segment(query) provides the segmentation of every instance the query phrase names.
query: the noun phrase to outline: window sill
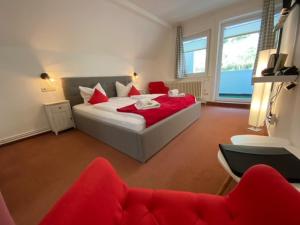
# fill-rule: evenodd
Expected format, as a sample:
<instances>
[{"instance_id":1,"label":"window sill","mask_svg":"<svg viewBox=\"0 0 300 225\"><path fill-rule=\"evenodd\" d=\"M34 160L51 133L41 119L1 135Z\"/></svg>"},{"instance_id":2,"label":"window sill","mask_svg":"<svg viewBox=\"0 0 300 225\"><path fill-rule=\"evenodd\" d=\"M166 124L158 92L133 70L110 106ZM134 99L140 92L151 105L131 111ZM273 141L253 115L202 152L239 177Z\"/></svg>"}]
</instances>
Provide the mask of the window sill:
<instances>
[{"instance_id":1,"label":"window sill","mask_svg":"<svg viewBox=\"0 0 300 225\"><path fill-rule=\"evenodd\" d=\"M187 74L184 76L180 78L177 79L190 79L201 78L205 78L210 77L206 74L202 73L200 74Z\"/></svg>"}]
</instances>

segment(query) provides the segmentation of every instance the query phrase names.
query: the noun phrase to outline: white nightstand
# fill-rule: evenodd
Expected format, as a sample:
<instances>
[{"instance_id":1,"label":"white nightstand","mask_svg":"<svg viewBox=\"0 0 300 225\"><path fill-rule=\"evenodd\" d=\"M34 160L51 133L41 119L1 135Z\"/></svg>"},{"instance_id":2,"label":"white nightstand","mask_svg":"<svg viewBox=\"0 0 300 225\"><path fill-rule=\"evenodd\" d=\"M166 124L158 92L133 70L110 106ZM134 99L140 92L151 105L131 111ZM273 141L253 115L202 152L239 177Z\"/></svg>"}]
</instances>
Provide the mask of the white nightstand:
<instances>
[{"instance_id":1,"label":"white nightstand","mask_svg":"<svg viewBox=\"0 0 300 225\"><path fill-rule=\"evenodd\" d=\"M71 108L68 100L64 100L60 101L54 102L44 104L45 109L52 131L58 136L58 132L74 127L75 127L74 121L73 120Z\"/></svg>"}]
</instances>

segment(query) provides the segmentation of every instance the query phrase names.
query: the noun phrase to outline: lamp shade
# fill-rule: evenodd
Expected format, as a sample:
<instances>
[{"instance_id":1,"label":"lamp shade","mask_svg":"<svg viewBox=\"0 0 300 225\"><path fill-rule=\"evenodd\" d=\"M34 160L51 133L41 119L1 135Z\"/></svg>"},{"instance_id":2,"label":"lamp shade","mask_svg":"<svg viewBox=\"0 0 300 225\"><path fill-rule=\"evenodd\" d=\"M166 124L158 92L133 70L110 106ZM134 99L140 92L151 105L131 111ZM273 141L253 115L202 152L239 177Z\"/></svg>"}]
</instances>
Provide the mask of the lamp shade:
<instances>
[{"instance_id":1,"label":"lamp shade","mask_svg":"<svg viewBox=\"0 0 300 225\"><path fill-rule=\"evenodd\" d=\"M257 64L255 75L255 77L261 77L262 75L262 71L268 67L269 60L271 55L276 53L276 49L266 49L268 50L263 50L259 52L259 54Z\"/></svg>"},{"instance_id":2,"label":"lamp shade","mask_svg":"<svg viewBox=\"0 0 300 225\"><path fill-rule=\"evenodd\" d=\"M50 77L47 73L43 73L40 75L41 79L48 80L46 79L50 79Z\"/></svg>"},{"instance_id":3,"label":"lamp shade","mask_svg":"<svg viewBox=\"0 0 300 225\"><path fill-rule=\"evenodd\" d=\"M270 95L271 89L271 83L258 83L260 84L255 84L253 93L250 111L249 121L249 125L250 125L257 128L260 127L264 126L264 123L266 116L268 108Z\"/></svg>"},{"instance_id":4,"label":"lamp shade","mask_svg":"<svg viewBox=\"0 0 300 225\"><path fill-rule=\"evenodd\" d=\"M264 124L269 104L270 97L272 84L270 83L255 83L254 87L251 104L249 120L249 125L254 126L252 127L258 128L264 126ZM258 76L262 76L262 71L268 67L268 64L270 56L276 52L276 49L268 49L259 52L258 62L256 71L255 76L260 77Z\"/></svg>"}]
</instances>

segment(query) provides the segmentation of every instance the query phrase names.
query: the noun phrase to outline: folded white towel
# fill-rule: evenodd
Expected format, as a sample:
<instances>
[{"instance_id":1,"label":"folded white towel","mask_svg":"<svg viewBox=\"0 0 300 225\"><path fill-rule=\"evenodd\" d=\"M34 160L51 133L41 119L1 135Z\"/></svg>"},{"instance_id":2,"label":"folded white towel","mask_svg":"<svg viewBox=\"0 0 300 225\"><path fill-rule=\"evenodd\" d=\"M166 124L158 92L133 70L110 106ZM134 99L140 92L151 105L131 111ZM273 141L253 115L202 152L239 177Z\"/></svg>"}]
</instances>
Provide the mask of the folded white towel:
<instances>
[{"instance_id":1,"label":"folded white towel","mask_svg":"<svg viewBox=\"0 0 300 225\"><path fill-rule=\"evenodd\" d=\"M179 90L177 89L171 89L173 90L169 90L168 94L170 95L168 96L177 96L179 94Z\"/></svg>"},{"instance_id":2,"label":"folded white towel","mask_svg":"<svg viewBox=\"0 0 300 225\"><path fill-rule=\"evenodd\" d=\"M141 95L138 95L132 96L129 98L137 100L144 99L154 99L158 97L165 95L163 94L145 94Z\"/></svg>"},{"instance_id":3,"label":"folded white towel","mask_svg":"<svg viewBox=\"0 0 300 225\"><path fill-rule=\"evenodd\" d=\"M175 90L170 90L168 93L169 97L184 97L185 95L185 93L179 93L179 90L177 89L173 89Z\"/></svg>"},{"instance_id":4,"label":"folded white towel","mask_svg":"<svg viewBox=\"0 0 300 225\"><path fill-rule=\"evenodd\" d=\"M141 99L137 101L135 105L135 106L138 110L145 109L159 108L160 107L160 103L157 102L157 101L149 99Z\"/></svg>"}]
</instances>

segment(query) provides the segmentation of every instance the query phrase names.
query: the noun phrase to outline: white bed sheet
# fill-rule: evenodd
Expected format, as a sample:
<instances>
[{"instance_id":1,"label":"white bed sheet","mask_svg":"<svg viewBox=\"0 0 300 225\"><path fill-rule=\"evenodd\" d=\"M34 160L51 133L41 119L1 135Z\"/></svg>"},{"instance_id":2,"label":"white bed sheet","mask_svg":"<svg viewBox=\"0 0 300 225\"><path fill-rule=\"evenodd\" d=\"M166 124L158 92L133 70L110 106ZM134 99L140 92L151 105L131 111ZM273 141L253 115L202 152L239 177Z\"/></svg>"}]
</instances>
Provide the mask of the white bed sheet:
<instances>
[{"instance_id":1,"label":"white bed sheet","mask_svg":"<svg viewBox=\"0 0 300 225\"><path fill-rule=\"evenodd\" d=\"M136 115L136 117L131 117L127 115L123 115L126 113L104 111L97 109L92 105L84 104L78 104L80 105L73 106L73 108L74 112L78 113L86 117L99 121L105 122L132 130L137 132L141 131L146 128L145 127L146 125L145 120L142 116Z\"/></svg>"},{"instance_id":2,"label":"white bed sheet","mask_svg":"<svg viewBox=\"0 0 300 225\"><path fill-rule=\"evenodd\" d=\"M117 112L117 109L120 108L130 105L134 104L140 99L145 99L145 98L149 99L153 99L162 95L163 94L146 94L144 95L139 95L128 97L116 97L110 98L108 102L106 102L94 105L94 107L100 110L111 112ZM140 115L127 113L128 115L132 117L137 117L135 116L141 117L139 116Z\"/></svg>"},{"instance_id":3,"label":"white bed sheet","mask_svg":"<svg viewBox=\"0 0 300 225\"><path fill-rule=\"evenodd\" d=\"M120 126L134 131L141 131L146 128L146 123L144 118L140 115L132 113L126 113L118 112L117 109L130 105L135 104L138 99L145 98L153 99L162 95L163 94L147 94L145 95L140 95L128 97L116 97L110 98L108 102L101 103L93 105L87 104L81 104L73 106L73 110L89 118L94 119L100 121L104 121L108 123Z\"/></svg>"}]
</instances>

